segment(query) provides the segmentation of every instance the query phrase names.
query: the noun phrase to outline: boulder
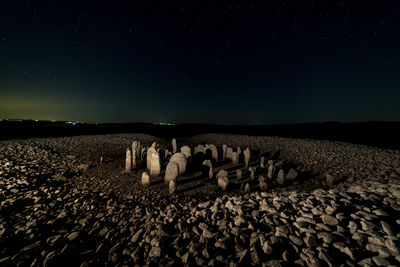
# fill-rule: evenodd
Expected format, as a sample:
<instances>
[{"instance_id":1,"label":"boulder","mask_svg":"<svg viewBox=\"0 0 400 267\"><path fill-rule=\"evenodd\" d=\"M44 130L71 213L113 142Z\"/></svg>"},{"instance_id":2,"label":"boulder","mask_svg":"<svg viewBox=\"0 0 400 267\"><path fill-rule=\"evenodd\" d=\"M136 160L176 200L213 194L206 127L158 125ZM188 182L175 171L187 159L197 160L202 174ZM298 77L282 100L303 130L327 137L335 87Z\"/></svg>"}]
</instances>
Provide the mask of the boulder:
<instances>
[{"instance_id":1,"label":"boulder","mask_svg":"<svg viewBox=\"0 0 400 267\"><path fill-rule=\"evenodd\" d=\"M298 176L298 172L292 168L291 168L287 174L286 177L288 180L292 180L296 178Z\"/></svg>"},{"instance_id":2,"label":"boulder","mask_svg":"<svg viewBox=\"0 0 400 267\"><path fill-rule=\"evenodd\" d=\"M326 174L326 184L329 186L331 186L337 182L337 177L334 176L330 174Z\"/></svg>"}]
</instances>

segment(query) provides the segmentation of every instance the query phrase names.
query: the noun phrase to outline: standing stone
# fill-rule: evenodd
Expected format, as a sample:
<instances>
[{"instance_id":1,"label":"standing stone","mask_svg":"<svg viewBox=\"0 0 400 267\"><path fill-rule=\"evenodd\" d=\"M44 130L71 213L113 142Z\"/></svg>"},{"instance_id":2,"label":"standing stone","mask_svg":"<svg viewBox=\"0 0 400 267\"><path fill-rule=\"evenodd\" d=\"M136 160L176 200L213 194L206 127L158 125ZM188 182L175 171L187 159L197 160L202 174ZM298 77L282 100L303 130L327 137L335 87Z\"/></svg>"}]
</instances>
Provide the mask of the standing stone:
<instances>
[{"instance_id":1,"label":"standing stone","mask_svg":"<svg viewBox=\"0 0 400 267\"><path fill-rule=\"evenodd\" d=\"M129 171L128 172L132 170L132 160L131 151L128 147L126 150L126 156L125 167L125 171Z\"/></svg>"},{"instance_id":2,"label":"standing stone","mask_svg":"<svg viewBox=\"0 0 400 267\"><path fill-rule=\"evenodd\" d=\"M150 184L150 177L147 172L143 172L142 174L142 178L141 179L142 185L147 186Z\"/></svg>"},{"instance_id":3,"label":"standing stone","mask_svg":"<svg viewBox=\"0 0 400 267\"><path fill-rule=\"evenodd\" d=\"M242 152L242 150L240 146L239 147L238 145L237 150L238 155L240 155Z\"/></svg>"},{"instance_id":4,"label":"standing stone","mask_svg":"<svg viewBox=\"0 0 400 267\"><path fill-rule=\"evenodd\" d=\"M152 155L157 153L156 149L154 147L150 147L149 149L148 147L146 158L146 162L147 170L150 171L151 171L151 163Z\"/></svg>"},{"instance_id":5,"label":"standing stone","mask_svg":"<svg viewBox=\"0 0 400 267\"><path fill-rule=\"evenodd\" d=\"M138 149L138 141L134 140L136 141L133 141L132 146L132 151L134 151L134 149L137 153ZM136 156L138 156L137 154Z\"/></svg>"},{"instance_id":6,"label":"standing stone","mask_svg":"<svg viewBox=\"0 0 400 267\"><path fill-rule=\"evenodd\" d=\"M136 149L138 148L133 148L132 151L132 169L135 169L137 165L137 151Z\"/></svg>"},{"instance_id":7,"label":"standing stone","mask_svg":"<svg viewBox=\"0 0 400 267\"><path fill-rule=\"evenodd\" d=\"M255 169L253 167L249 167L248 169L250 172L250 179L252 182L255 178Z\"/></svg>"},{"instance_id":8,"label":"standing stone","mask_svg":"<svg viewBox=\"0 0 400 267\"><path fill-rule=\"evenodd\" d=\"M267 184L264 176L259 176L259 186L261 191L266 191L268 189L268 185Z\"/></svg>"},{"instance_id":9,"label":"standing stone","mask_svg":"<svg viewBox=\"0 0 400 267\"><path fill-rule=\"evenodd\" d=\"M141 147L140 156L140 161L143 162L144 162L144 157L146 153L147 149L146 147Z\"/></svg>"},{"instance_id":10,"label":"standing stone","mask_svg":"<svg viewBox=\"0 0 400 267\"><path fill-rule=\"evenodd\" d=\"M153 142L151 146L152 147L156 149L157 151L158 146L157 142Z\"/></svg>"},{"instance_id":11,"label":"standing stone","mask_svg":"<svg viewBox=\"0 0 400 267\"><path fill-rule=\"evenodd\" d=\"M216 177L217 179L221 177L228 177L228 172L224 170L220 170L217 174Z\"/></svg>"},{"instance_id":12,"label":"standing stone","mask_svg":"<svg viewBox=\"0 0 400 267\"><path fill-rule=\"evenodd\" d=\"M224 144L222 146L222 152L223 150L222 155L222 159L225 160L227 155L227 146L228 145Z\"/></svg>"},{"instance_id":13,"label":"standing stone","mask_svg":"<svg viewBox=\"0 0 400 267\"><path fill-rule=\"evenodd\" d=\"M245 193L250 193L250 188L249 183L246 183L244 190Z\"/></svg>"},{"instance_id":14,"label":"standing stone","mask_svg":"<svg viewBox=\"0 0 400 267\"><path fill-rule=\"evenodd\" d=\"M174 139L173 137L172 142L173 154L177 153L177 145L175 137Z\"/></svg>"},{"instance_id":15,"label":"standing stone","mask_svg":"<svg viewBox=\"0 0 400 267\"><path fill-rule=\"evenodd\" d=\"M136 148L137 153L136 157L138 162L142 162L143 160L141 153L142 151L142 145L140 141L137 141L137 150Z\"/></svg>"},{"instance_id":16,"label":"standing stone","mask_svg":"<svg viewBox=\"0 0 400 267\"><path fill-rule=\"evenodd\" d=\"M251 156L251 153L249 148L248 147L244 150L243 154L244 152L244 157L245 165L246 169L248 167Z\"/></svg>"},{"instance_id":17,"label":"standing stone","mask_svg":"<svg viewBox=\"0 0 400 267\"><path fill-rule=\"evenodd\" d=\"M169 192L170 194L174 194L176 192L177 184L176 186L176 182L177 181L174 180L170 181L168 186L169 188Z\"/></svg>"},{"instance_id":18,"label":"standing stone","mask_svg":"<svg viewBox=\"0 0 400 267\"><path fill-rule=\"evenodd\" d=\"M171 157L170 162L176 162L179 166L179 173L180 175L184 173L186 170L187 161L186 157L183 153L179 152L177 153L176 153Z\"/></svg>"},{"instance_id":19,"label":"standing stone","mask_svg":"<svg viewBox=\"0 0 400 267\"><path fill-rule=\"evenodd\" d=\"M178 163L170 161L167 166L166 168L165 175L165 183L168 185L171 181L175 181L177 178L179 174L179 167Z\"/></svg>"},{"instance_id":20,"label":"standing stone","mask_svg":"<svg viewBox=\"0 0 400 267\"><path fill-rule=\"evenodd\" d=\"M265 157L261 157L260 160L260 167L264 169L265 167Z\"/></svg>"},{"instance_id":21,"label":"standing stone","mask_svg":"<svg viewBox=\"0 0 400 267\"><path fill-rule=\"evenodd\" d=\"M270 164L268 168L268 178L273 179L275 174L275 166L272 164Z\"/></svg>"},{"instance_id":22,"label":"standing stone","mask_svg":"<svg viewBox=\"0 0 400 267\"><path fill-rule=\"evenodd\" d=\"M238 169L236 170L237 180L241 180L242 178L242 170L240 169Z\"/></svg>"},{"instance_id":23,"label":"standing stone","mask_svg":"<svg viewBox=\"0 0 400 267\"><path fill-rule=\"evenodd\" d=\"M203 160L203 165L208 166L209 168L209 174L208 176L211 180L213 176L213 169L212 162L209 160L205 160L204 162Z\"/></svg>"},{"instance_id":24,"label":"standing stone","mask_svg":"<svg viewBox=\"0 0 400 267\"><path fill-rule=\"evenodd\" d=\"M237 152L233 152L232 155L232 162L234 166L238 166L239 161L239 157Z\"/></svg>"},{"instance_id":25,"label":"standing stone","mask_svg":"<svg viewBox=\"0 0 400 267\"><path fill-rule=\"evenodd\" d=\"M154 177L155 176L159 175L161 171L161 165L160 156L159 152L156 152L151 155L150 176Z\"/></svg>"},{"instance_id":26,"label":"standing stone","mask_svg":"<svg viewBox=\"0 0 400 267\"><path fill-rule=\"evenodd\" d=\"M191 157L191 149L190 147L186 145L186 146L181 147L180 151L185 155L187 159L190 157Z\"/></svg>"},{"instance_id":27,"label":"standing stone","mask_svg":"<svg viewBox=\"0 0 400 267\"><path fill-rule=\"evenodd\" d=\"M226 191L228 184L229 186L229 181L227 177L219 177L218 180L218 186L224 191Z\"/></svg>"},{"instance_id":28,"label":"standing stone","mask_svg":"<svg viewBox=\"0 0 400 267\"><path fill-rule=\"evenodd\" d=\"M285 173L283 169L282 169L278 172L277 181L280 185L283 185L286 181L286 177Z\"/></svg>"},{"instance_id":29,"label":"standing stone","mask_svg":"<svg viewBox=\"0 0 400 267\"><path fill-rule=\"evenodd\" d=\"M226 158L230 159L231 160L232 160L232 156L233 150L231 147L228 147L226 151Z\"/></svg>"}]
</instances>

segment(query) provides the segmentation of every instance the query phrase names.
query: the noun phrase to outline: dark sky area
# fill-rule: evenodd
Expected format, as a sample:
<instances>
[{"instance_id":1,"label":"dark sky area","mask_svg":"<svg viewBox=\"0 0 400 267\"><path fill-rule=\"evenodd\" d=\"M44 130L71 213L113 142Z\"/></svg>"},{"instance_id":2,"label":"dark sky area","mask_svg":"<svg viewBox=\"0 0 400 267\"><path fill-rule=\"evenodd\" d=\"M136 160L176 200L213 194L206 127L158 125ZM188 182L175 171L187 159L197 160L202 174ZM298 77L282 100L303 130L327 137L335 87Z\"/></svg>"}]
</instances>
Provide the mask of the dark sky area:
<instances>
[{"instance_id":1,"label":"dark sky area","mask_svg":"<svg viewBox=\"0 0 400 267\"><path fill-rule=\"evenodd\" d=\"M15 118L72 120L102 122L186 122L240 124L259 124L337 121L400 120L400 1L159 1L55 1L2 1L0 9L0 118Z\"/></svg>"}]
</instances>

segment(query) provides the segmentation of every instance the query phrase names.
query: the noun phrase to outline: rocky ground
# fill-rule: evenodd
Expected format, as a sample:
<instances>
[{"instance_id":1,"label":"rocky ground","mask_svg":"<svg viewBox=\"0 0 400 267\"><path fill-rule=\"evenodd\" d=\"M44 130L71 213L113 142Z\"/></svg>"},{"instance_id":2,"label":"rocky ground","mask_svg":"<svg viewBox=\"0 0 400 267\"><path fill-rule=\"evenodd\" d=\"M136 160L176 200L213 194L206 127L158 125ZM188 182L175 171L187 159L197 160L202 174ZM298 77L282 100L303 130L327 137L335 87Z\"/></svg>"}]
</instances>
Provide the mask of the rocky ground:
<instances>
[{"instance_id":1,"label":"rocky ground","mask_svg":"<svg viewBox=\"0 0 400 267\"><path fill-rule=\"evenodd\" d=\"M178 139L178 145L188 144L213 143L219 147L223 144L252 148L257 153L279 158L305 175L302 180L283 187L271 187L265 192L259 192L253 186L252 193L245 194L236 190L225 193L216 190L215 181L208 181L193 174L183 176L176 195L170 196L161 176L154 180L149 188L141 186L139 177L141 170L123 174L125 150L136 139L148 145L155 141L169 147L170 141L146 135L120 135L86 136L0 141L0 265L12 266L101 265L216 265L315 266L334 266L347 265L376 266L400 265L400 152L338 142L208 134L186 139ZM341 179L337 185L328 188L325 182L326 173ZM230 167L228 163L219 168Z\"/></svg>"}]
</instances>

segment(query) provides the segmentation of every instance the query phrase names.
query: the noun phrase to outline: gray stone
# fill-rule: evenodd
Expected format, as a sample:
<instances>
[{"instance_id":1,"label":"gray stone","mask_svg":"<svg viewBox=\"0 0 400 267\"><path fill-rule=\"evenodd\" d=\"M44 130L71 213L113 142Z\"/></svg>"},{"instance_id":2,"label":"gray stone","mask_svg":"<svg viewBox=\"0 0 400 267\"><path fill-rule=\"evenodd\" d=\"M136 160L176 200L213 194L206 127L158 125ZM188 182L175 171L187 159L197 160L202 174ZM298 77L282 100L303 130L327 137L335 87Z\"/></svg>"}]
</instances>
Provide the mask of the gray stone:
<instances>
[{"instance_id":1,"label":"gray stone","mask_svg":"<svg viewBox=\"0 0 400 267\"><path fill-rule=\"evenodd\" d=\"M172 161L172 162L170 161L167 166L166 168L165 175L165 182L168 186L171 181L175 181L177 178L179 174L179 167L178 163Z\"/></svg>"},{"instance_id":2,"label":"gray stone","mask_svg":"<svg viewBox=\"0 0 400 267\"><path fill-rule=\"evenodd\" d=\"M179 173L180 175L184 173L185 173L186 169L187 161L186 157L183 153L179 152L181 153L176 153L171 157L170 162L176 162L179 166Z\"/></svg>"}]
</instances>

